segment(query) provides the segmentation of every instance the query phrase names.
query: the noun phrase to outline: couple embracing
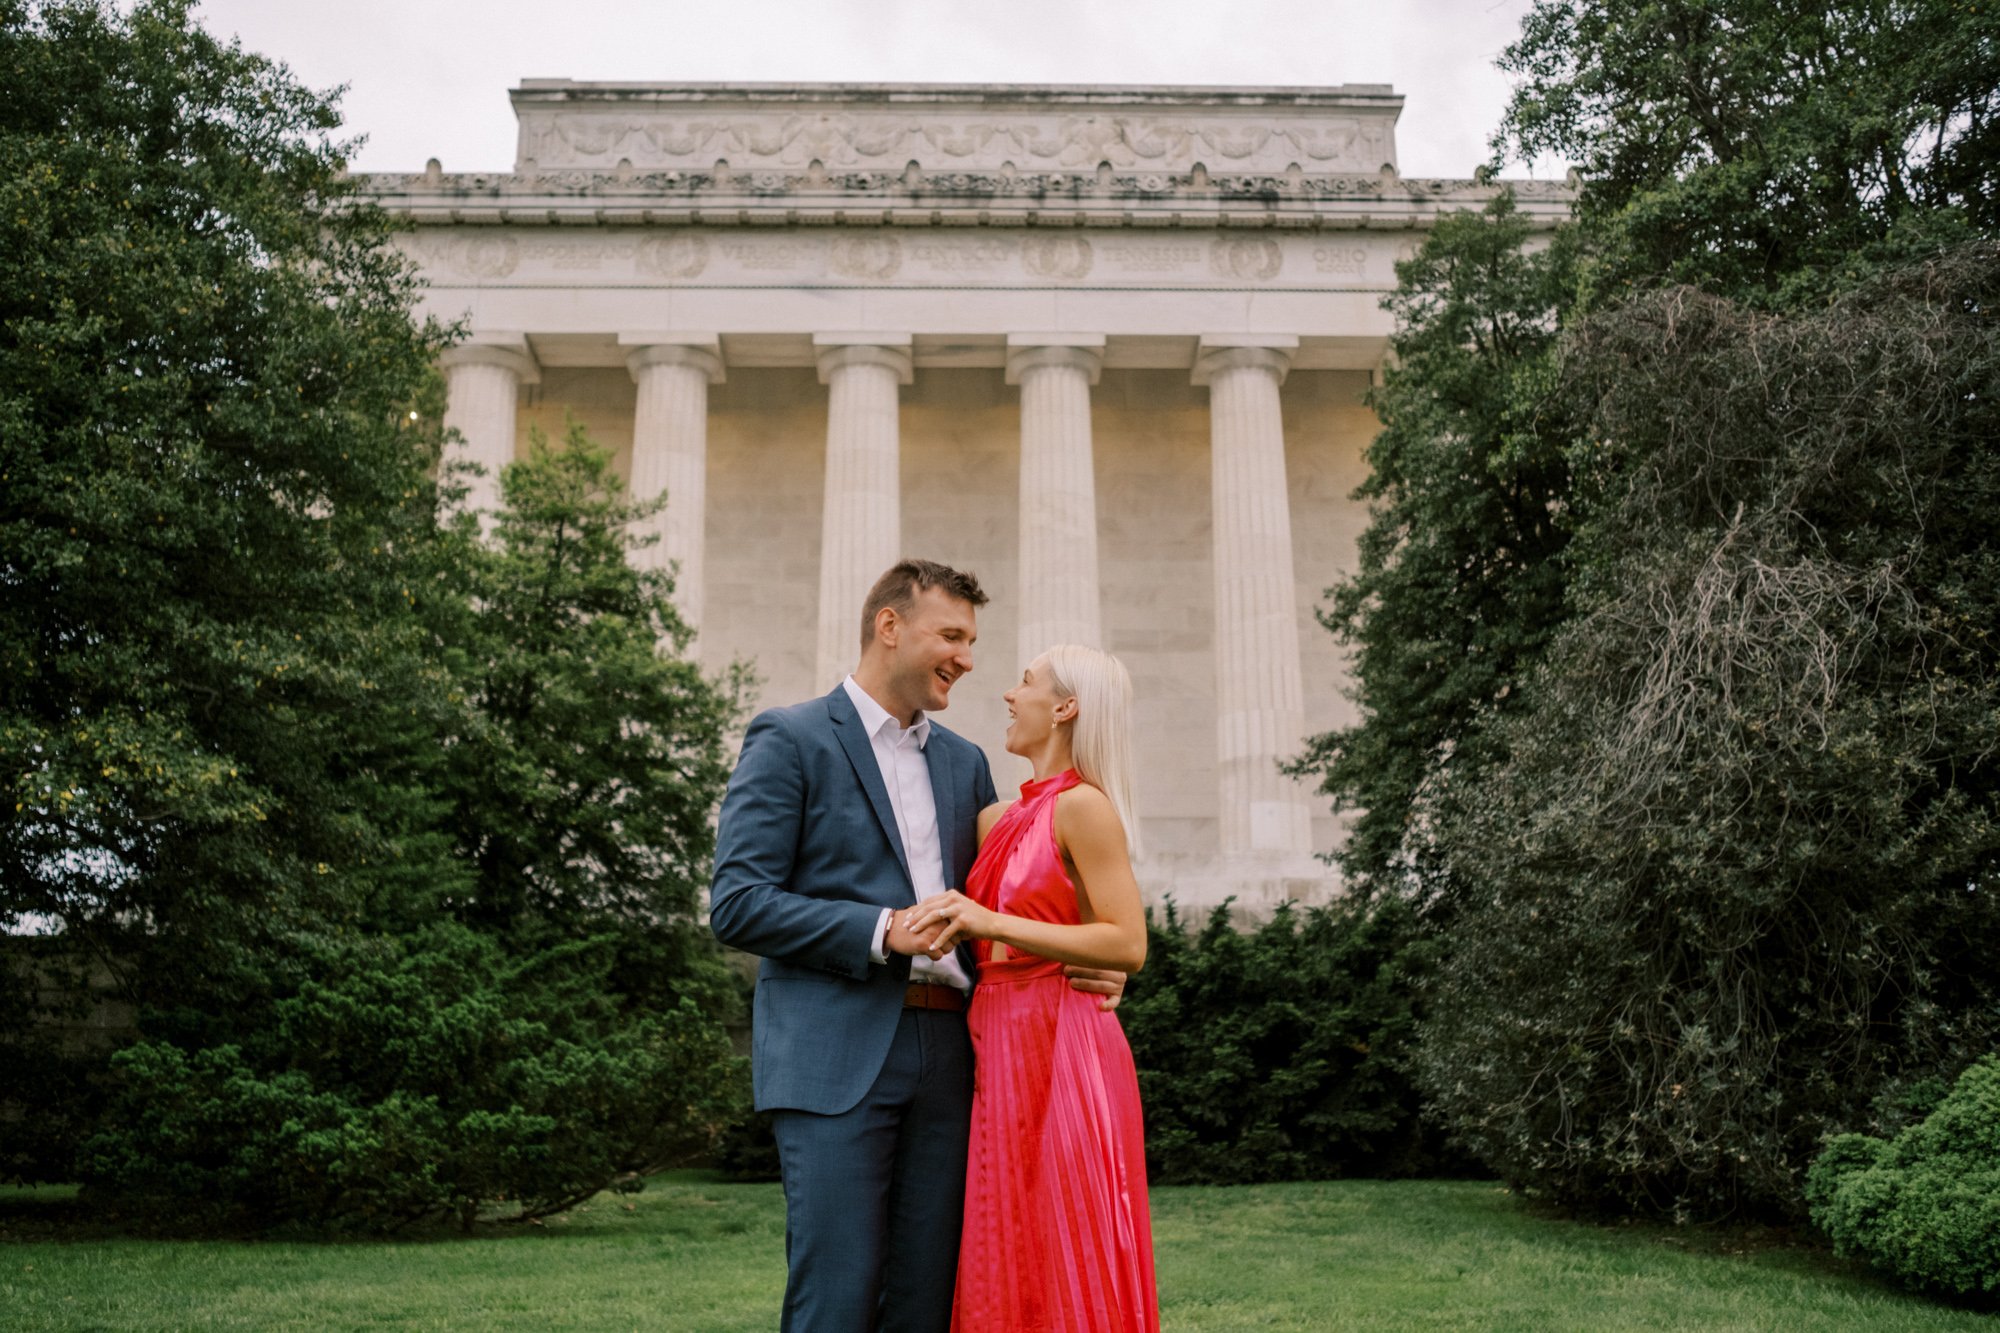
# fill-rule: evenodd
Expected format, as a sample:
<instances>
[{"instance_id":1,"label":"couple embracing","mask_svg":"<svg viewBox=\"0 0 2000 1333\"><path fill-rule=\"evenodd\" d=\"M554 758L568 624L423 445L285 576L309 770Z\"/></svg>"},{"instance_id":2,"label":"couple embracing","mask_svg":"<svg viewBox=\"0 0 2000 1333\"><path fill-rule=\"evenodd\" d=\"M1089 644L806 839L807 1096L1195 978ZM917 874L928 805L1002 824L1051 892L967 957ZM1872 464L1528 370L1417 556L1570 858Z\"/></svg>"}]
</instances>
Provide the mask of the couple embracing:
<instances>
[{"instance_id":1,"label":"couple embracing","mask_svg":"<svg viewBox=\"0 0 2000 1333\"><path fill-rule=\"evenodd\" d=\"M710 919L722 942L763 957L755 998L753 1072L757 1108L771 1112L787 1200L785 1328L803 1333L1156 1330L1158 1322L1136 1074L1115 1009L1125 978L1144 961L1146 928L1130 860L1136 829L1130 800L1129 679L1117 659L1092 648L1056 646L1036 658L1008 692L1007 748L1035 766L1017 801L1000 803L982 750L932 720L972 661L977 609L988 600L973 576L930 561L904 560L881 577L863 607L857 670L823 698L762 713L752 722L721 810Z\"/></svg>"}]
</instances>

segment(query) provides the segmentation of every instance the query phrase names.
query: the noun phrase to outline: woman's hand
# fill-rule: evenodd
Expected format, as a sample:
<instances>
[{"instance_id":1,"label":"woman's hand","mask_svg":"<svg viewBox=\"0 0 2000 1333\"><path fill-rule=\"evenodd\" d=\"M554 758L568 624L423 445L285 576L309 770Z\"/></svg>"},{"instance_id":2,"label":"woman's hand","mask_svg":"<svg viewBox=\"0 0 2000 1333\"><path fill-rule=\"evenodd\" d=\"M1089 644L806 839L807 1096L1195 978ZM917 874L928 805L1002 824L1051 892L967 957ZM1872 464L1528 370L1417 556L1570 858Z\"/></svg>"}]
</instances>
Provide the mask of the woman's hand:
<instances>
[{"instance_id":1,"label":"woman's hand","mask_svg":"<svg viewBox=\"0 0 2000 1333\"><path fill-rule=\"evenodd\" d=\"M932 941L929 951L931 957L939 959L963 939L992 939L1001 916L955 890L949 890L922 901L908 911L906 918L913 933L922 934L935 927L941 927L940 934Z\"/></svg>"}]
</instances>

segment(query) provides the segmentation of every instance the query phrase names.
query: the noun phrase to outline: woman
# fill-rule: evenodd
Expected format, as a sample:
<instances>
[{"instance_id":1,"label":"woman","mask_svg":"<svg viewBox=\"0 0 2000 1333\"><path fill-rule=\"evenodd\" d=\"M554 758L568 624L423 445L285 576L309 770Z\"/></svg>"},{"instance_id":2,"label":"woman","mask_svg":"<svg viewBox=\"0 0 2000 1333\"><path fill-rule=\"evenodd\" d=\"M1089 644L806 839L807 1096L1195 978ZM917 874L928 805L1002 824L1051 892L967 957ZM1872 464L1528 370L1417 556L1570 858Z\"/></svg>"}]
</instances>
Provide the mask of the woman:
<instances>
[{"instance_id":1,"label":"woman","mask_svg":"<svg viewBox=\"0 0 2000 1333\"><path fill-rule=\"evenodd\" d=\"M963 894L951 891L917 904L911 923L919 931L944 923L932 953L941 955L961 937L973 939L979 979L967 1017L977 1069L968 1163L967 1202L954 1308L956 1333L1159 1329L1137 1083L1130 1050L1116 1016L1066 984L1063 963L1133 972L1145 961L1146 935L1141 899L1129 859L1137 841L1130 796L1129 677L1117 659L1094 649L1064 644L1036 659L1005 697L1011 719L1005 747L1031 761L1035 772L1017 802L991 806L980 815L980 851Z\"/></svg>"}]
</instances>

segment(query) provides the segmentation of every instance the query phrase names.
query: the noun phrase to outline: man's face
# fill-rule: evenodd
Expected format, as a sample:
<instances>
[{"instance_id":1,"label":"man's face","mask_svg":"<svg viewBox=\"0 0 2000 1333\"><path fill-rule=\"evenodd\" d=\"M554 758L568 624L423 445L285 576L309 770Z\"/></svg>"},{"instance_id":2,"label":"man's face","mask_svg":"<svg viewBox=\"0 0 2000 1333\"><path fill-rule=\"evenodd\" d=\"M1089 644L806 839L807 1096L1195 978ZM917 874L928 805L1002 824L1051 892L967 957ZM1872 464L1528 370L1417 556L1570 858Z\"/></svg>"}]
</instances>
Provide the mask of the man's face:
<instances>
[{"instance_id":1,"label":"man's face","mask_svg":"<svg viewBox=\"0 0 2000 1333\"><path fill-rule=\"evenodd\" d=\"M910 615L898 621L892 657L892 673L900 699L908 708L934 712L948 707L948 695L953 683L973 668L972 648L977 636L975 607L937 588L917 588Z\"/></svg>"}]
</instances>

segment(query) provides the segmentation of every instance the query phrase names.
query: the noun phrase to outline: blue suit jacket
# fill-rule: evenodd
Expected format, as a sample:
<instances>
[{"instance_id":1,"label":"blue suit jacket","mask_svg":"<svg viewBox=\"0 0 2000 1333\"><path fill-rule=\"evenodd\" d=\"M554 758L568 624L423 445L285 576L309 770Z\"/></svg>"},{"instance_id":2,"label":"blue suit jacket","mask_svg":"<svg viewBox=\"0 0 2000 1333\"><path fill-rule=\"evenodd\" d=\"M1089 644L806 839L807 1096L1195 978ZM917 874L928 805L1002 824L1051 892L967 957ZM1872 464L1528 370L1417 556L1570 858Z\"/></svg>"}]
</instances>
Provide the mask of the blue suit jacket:
<instances>
[{"instance_id":1,"label":"blue suit jacket","mask_svg":"<svg viewBox=\"0 0 2000 1333\"><path fill-rule=\"evenodd\" d=\"M887 793L867 735L843 687L821 698L759 714L751 724L721 808L710 911L711 926L722 943L763 957L753 1014L753 1081L756 1107L836 1114L855 1107L880 1072L896 1030L910 969L910 959L892 952L886 965L871 962L870 949L881 910L913 904L915 892ZM945 884L962 888L975 855L977 814L997 796L982 750L932 721L925 753L935 800ZM972 972L968 949L960 955Z\"/></svg>"}]
</instances>

